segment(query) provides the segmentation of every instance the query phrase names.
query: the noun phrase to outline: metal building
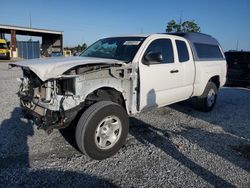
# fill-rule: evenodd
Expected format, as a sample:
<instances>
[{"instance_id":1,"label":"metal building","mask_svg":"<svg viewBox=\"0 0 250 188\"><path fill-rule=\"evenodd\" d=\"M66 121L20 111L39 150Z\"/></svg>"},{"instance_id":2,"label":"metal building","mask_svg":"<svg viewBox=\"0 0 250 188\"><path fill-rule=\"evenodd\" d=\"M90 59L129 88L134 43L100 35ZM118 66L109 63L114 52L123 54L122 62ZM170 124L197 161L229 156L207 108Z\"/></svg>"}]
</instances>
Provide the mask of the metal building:
<instances>
[{"instance_id":1,"label":"metal building","mask_svg":"<svg viewBox=\"0 0 250 188\"><path fill-rule=\"evenodd\" d=\"M9 25L1 25L0 23L0 37L3 38L5 34L10 34L11 36L11 40L10 45L12 56L15 51L16 53L17 45L16 35L32 36L41 37L42 39L42 43L41 47L43 55L45 55L53 53L63 53L63 32L61 31L33 28L28 27L24 27Z\"/></svg>"}]
</instances>

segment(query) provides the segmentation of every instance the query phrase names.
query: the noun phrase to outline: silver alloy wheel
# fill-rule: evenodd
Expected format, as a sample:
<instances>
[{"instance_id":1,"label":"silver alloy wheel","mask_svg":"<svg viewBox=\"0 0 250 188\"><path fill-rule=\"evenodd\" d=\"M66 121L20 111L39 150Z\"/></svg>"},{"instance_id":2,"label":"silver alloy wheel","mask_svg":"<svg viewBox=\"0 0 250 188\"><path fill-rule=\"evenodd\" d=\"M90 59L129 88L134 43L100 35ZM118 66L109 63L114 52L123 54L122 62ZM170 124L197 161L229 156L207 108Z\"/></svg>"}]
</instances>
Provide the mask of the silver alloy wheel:
<instances>
[{"instance_id":1,"label":"silver alloy wheel","mask_svg":"<svg viewBox=\"0 0 250 188\"><path fill-rule=\"evenodd\" d=\"M119 118L115 116L108 116L101 121L97 127L96 131L95 132L95 142L97 147L104 150L109 149L115 145L119 139L121 135L122 127L121 122Z\"/></svg>"},{"instance_id":2,"label":"silver alloy wheel","mask_svg":"<svg viewBox=\"0 0 250 188\"><path fill-rule=\"evenodd\" d=\"M215 93L214 89L210 89L207 96L207 103L210 108L214 103L215 101Z\"/></svg>"}]
</instances>

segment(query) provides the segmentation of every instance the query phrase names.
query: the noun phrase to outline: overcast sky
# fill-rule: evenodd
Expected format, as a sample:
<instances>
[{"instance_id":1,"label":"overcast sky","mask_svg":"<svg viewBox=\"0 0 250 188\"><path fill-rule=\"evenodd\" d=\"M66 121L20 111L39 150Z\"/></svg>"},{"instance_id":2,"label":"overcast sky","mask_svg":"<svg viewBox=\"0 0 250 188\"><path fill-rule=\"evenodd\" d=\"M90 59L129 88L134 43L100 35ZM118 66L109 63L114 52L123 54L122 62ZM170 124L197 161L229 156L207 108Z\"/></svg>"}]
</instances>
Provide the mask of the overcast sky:
<instances>
[{"instance_id":1,"label":"overcast sky","mask_svg":"<svg viewBox=\"0 0 250 188\"><path fill-rule=\"evenodd\" d=\"M102 0L76 1L72 0L68 1L44 0L39 1L31 0L5 0L1 2L1 15L0 24L16 25L21 26L29 26L30 21L29 16L31 13L32 21L32 27L59 30L64 31L64 46L72 46L85 42L89 45L100 38L108 36L144 33L157 33L164 32L168 21L172 19L179 20L181 16L183 20L195 20L200 26L202 32L212 35L219 40L224 50L235 49L238 39L239 43L239 49L250 51L250 0L209 0L205 1L197 0L180 0L176 1L160 0L126 0L122 1L116 0Z\"/></svg>"}]
</instances>

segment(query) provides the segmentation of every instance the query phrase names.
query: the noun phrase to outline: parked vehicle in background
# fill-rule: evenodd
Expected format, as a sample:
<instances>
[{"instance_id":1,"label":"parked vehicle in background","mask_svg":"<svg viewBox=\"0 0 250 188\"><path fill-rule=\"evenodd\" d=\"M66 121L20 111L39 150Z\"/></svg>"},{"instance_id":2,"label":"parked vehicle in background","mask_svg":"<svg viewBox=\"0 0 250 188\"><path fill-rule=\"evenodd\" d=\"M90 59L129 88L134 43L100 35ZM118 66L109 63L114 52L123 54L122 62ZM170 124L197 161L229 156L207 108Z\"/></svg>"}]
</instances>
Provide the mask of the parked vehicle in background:
<instances>
[{"instance_id":1,"label":"parked vehicle in background","mask_svg":"<svg viewBox=\"0 0 250 188\"><path fill-rule=\"evenodd\" d=\"M124 145L128 132L129 125L128 115L132 115L148 109L160 107L188 99L192 97L196 99L197 109L206 112L211 111L216 103L218 90L226 83L226 61L222 50L217 40L208 35L197 33L176 33L174 34L160 34L127 36L106 38L99 40L84 51L80 56L70 57L63 57L11 63L10 65L21 67L23 71L19 93L21 105L25 112L34 116L39 127L48 130L55 128L62 128L69 125L74 120L78 120L75 134L77 144L80 150L91 158L101 160L113 155Z\"/></svg>"},{"instance_id":2,"label":"parked vehicle in background","mask_svg":"<svg viewBox=\"0 0 250 188\"><path fill-rule=\"evenodd\" d=\"M61 52L51 52L50 56L48 57L58 57L63 56L63 53Z\"/></svg>"},{"instance_id":3,"label":"parked vehicle in background","mask_svg":"<svg viewBox=\"0 0 250 188\"><path fill-rule=\"evenodd\" d=\"M71 50L64 50L63 52L64 56L68 57L66 56L72 56Z\"/></svg>"},{"instance_id":4,"label":"parked vehicle in background","mask_svg":"<svg viewBox=\"0 0 250 188\"><path fill-rule=\"evenodd\" d=\"M228 68L227 80L227 84L231 85L246 86L244 85L250 86L250 51L227 51L229 52L225 52Z\"/></svg>"},{"instance_id":5,"label":"parked vehicle in background","mask_svg":"<svg viewBox=\"0 0 250 188\"><path fill-rule=\"evenodd\" d=\"M0 39L0 61L1 59L5 60L9 60L10 59L10 55L6 40L4 39Z\"/></svg>"}]
</instances>

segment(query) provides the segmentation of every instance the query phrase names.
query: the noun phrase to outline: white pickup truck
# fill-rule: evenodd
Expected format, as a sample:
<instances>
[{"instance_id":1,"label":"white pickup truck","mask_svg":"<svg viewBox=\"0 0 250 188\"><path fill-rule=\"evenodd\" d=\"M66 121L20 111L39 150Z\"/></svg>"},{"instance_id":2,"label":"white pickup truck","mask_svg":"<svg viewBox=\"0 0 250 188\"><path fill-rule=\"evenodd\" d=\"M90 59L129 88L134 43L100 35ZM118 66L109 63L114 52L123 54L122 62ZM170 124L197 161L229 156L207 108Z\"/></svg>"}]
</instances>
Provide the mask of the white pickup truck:
<instances>
[{"instance_id":1,"label":"white pickup truck","mask_svg":"<svg viewBox=\"0 0 250 188\"><path fill-rule=\"evenodd\" d=\"M93 44L77 57L65 57L41 59L11 63L10 66L17 66L22 68L23 74L18 95L24 112L33 116L38 126L46 130L51 130L55 128L63 128L69 125L76 125L75 134L77 144L81 152L94 159L100 160L114 155L125 142L129 127L128 115L132 115L147 109L168 105L194 97L196 100L198 109L209 112L215 105L218 89L224 85L226 80L226 63L224 54L218 42L211 36L199 33L173 33L171 34L162 34L140 35L104 38Z\"/></svg>"}]
</instances>

